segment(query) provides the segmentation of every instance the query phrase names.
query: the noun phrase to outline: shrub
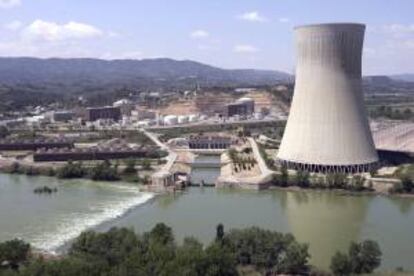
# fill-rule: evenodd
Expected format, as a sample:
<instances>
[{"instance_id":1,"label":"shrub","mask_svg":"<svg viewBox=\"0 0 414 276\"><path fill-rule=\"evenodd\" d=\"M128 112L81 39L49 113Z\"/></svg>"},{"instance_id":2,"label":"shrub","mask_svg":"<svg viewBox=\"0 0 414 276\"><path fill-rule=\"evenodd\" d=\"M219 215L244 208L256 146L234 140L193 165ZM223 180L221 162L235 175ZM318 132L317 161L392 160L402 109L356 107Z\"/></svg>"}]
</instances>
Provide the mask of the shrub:
<instances>
[{"instance_id":1,"label":"shrub","mask_svg":"<svg viewBox=\"0 0 414 276\"><path fill-rule=\"evenodd\" d=\"M348 255L338 252L332 257L330 267L333 273L337 275L364 274L371 273L380 266L382 253L379 246L377 242L371 240L367 240L360 243L352 242L349 247Z\"/></svg>"}]
</instances>

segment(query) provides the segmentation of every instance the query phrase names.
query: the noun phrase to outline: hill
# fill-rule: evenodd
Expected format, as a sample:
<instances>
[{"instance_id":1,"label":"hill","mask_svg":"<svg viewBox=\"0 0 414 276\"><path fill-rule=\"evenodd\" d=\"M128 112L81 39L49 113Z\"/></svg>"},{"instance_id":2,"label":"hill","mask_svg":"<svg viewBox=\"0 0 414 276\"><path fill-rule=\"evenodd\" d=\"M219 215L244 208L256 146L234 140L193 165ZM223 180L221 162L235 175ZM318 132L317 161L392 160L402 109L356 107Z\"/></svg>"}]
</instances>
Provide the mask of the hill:
<instances>
[{"instance_id":1,"label":"hill","mask_svg":"<svg viewBox=\"0 0 414 276\"><path fill-rule=\"evenodd\" d=\"M91 86L118 85L154 88L167 86L176 87L184 86L190 83L194 85L196 81L203 86L239 86L248 85L252 86L273 84L290 77L286 73L274 71L244 69L240 70L226 70L196 62L187 60L180 61L171 59L120 60L78 59L61 59L15 58L0 58L0 84L13 85L26 83L32 85L71 86L75 85L82 90ZM66 87L72 91L76 87Z\"/></svg>"},{"instance_id":2,"label":"hill","mask_svg":"<svg viewBox=\"0 0 414 276\"><path fill-rule=\"evenodd\" d=\"M414 74L401 74L397 75L392 75L391 78L395 80L403 81L408 82L414 82Z\"/></svg>"}]
</instances>

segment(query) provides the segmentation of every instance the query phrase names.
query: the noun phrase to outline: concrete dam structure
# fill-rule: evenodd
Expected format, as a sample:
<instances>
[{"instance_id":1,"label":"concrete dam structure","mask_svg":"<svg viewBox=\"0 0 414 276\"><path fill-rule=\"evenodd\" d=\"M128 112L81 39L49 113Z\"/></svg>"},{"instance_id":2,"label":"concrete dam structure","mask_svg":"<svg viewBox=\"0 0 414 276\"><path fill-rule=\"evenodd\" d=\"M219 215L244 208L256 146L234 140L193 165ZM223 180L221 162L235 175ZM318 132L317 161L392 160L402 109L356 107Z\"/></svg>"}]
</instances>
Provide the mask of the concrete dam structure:
<instances>
[{"instance_id":1,"label":"concrete dam structure","mask_svg":"<svg viewBox=\"0 0 414 276\"><path fill-rule=\"evenodd\" d=\"M361 60L365 26L361 24L347 23L334 23L303 26L295 28L295 33L297 56L296 81L294 93L288 121L277 157L280 163L292 169L327 173L331 172L354 173L366 172L376 167L378 160L364 105L361 82Z\"/></svg>"}]
</instances>

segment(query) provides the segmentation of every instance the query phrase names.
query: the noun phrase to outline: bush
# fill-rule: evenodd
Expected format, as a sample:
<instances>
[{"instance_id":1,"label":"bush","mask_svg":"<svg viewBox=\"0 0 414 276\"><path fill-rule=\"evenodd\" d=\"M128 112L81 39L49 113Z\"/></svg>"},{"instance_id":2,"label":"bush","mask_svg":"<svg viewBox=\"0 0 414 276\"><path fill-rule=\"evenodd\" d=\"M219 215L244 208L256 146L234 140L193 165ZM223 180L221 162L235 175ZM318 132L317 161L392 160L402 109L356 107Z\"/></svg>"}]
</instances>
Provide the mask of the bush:
<instances>
[{"instance_id":1,"label":"bush","mask_svg":"<svg viewBox=\"0 0 414 276\"><path fill-rule=\"evenodd\" d=\"M135 167L136 163L136 160L131 158L130 158L128 159L127 159L125 163L126 163L126 166L124 170L124 173L129 174L133 174L137 173L137 171Z\"/></svg>"},{"instance_id":2,"label":"bush","mask_svg":"<svg viewBox=\"0 0 414 276\"><path fill-rule=\"evenodd\" d=\"M361 243L357 243L353 242L349 245L348 255L338 252L332 257L330 267L332 271L335 275L340 275L363 274L372 273L375 269L379 267L381 263L381 257L382 253L379 246L377 242L369 240L366 240Z\"/></svg>"},{"instance_id":3,"label":"bush","mask_svg":"<svg viewBox=\"0 0 414 276\"><path fill-rule=\"evenodd\" d=\"M261 229L256 227L252 227L241 230L231 230L225 237L233 251L237 262L242 265L254 265L257 269L267 273L280 273L301 274L307 271L308 267L307 263L309 258L308 248L307 245L299 244L292 235L288 234L285 235L280 233Z\"/></svg>"},{"instance_id":4,"label":"bush","mask_svg":"<svg viewBox=\"0 0 414 276\"><path fill-rule=\"evenodd\" d=\"M300 187L305 188L306 188L310 186L309 175L310 177L309 172L304 171L300 170L299 169L296 173L295 182L297 183L294 183Z\"/></svg>"},{"instance_id":5,"label":"bush","mask_svg":"<svg viewBox=\"0 0 414 276\"><path fill-rule=\"evenodd\" d=\"M151 161L147 159L144 159L142 163L142 168L145 170L150 170L152 169L151 165Z\"/></svg>"},{"instance_id":6,"label":"bush","mask_svg":"<svg viewBox=\"0 0 414 276\"><path fill-rule=\"evenodd\" d=\"M19 264L26 261L28 257L30 250L30 245L21 240L17 239L13 239L15 240L8 241L1 243L0 244L0 264L4 262L8 262L12 268L16 268L20 265Z\"/></svg>"},{"instance_id":7,"label":"bush","mask_svg":"<svg viewBox=\"0 0 414 276\"><path fill-rule=\"evenodd\" d=\"M120 179L120 178L117 172L116 168L111 167L111 165L109 161L103 161L103 162L92 168L89 173L90 177L92 180L103 181L116 181Z\"/></svg>"},{"instance_id":8,"label":"bush","mask_svg":"<svg viewBox=\"0 0 414 276\"><path fill-rule=\"evenodd\" d=\"M58 178L66 179L67 178L81 178L85 176L86 175L86 171L82 166L82 162L74 163L72 161L68 161L68 163L63 167L59 169L57 174Z\"/></svg>"},{"instance_id":9,"label":"bush","mask_svg":"<svg viewBox=\"0 0 414 276\"><path fill-rule=\"evenodd\" d=\"M412 180L412 178L411 180L408 176L404 176L401 178L401 182L403 190L403 191L407 193L411 193L412 192L414 188L414 184Z\"/></svg>"}]
</instances>

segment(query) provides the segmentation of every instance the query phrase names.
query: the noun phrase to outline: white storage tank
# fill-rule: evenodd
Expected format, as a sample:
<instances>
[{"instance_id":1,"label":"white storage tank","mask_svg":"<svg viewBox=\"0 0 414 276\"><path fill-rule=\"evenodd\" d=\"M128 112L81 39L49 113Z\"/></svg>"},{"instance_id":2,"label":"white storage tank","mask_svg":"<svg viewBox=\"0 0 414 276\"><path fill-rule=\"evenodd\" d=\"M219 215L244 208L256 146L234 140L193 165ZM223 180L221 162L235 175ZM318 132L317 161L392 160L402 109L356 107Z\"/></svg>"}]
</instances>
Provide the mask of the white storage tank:
<instances>
[{"instance_id":1,"label":"white storage tank","mask_svg":"<svg viewBox=\"0 0 414 276\"><path fill-rule=\"evenodd\" d=\"M200 117L196 114L192 114L190 115L189 116L189 122L197 122L199 118Z\"/></svg>"},{"instance_id":2,"label":"white storage tank","mask_svg":"<svg viewBox=\"0 0 414 276\"><path fill-rule=\"evenodd\" d=\"M255 112L257 113L254 113L254 119L258 120L262 120L264 118L263 113L259 112Z\"/></svg>"},{"instance_id":3,"label":"white storage tank","mask_svg":"<svg viewBox=\"0 0 414 276\"><path fill-rule=\"evenodd\" d=\"M176 125L178 123L178 119L176 115L168 115L164 117L164 125Z\"/></svg>"},{"instance_id":4,"label":"white storage tank","mask_svg":"<svg viewBox=\"0 0 414 276\"><path fill-rule=\"evenodd\" d=\"M189 119L189 117L185 115L181 115L179 116L178 117L178 122L179 124L183 124L188 123Z\"/></svg>"}]
</instances>

